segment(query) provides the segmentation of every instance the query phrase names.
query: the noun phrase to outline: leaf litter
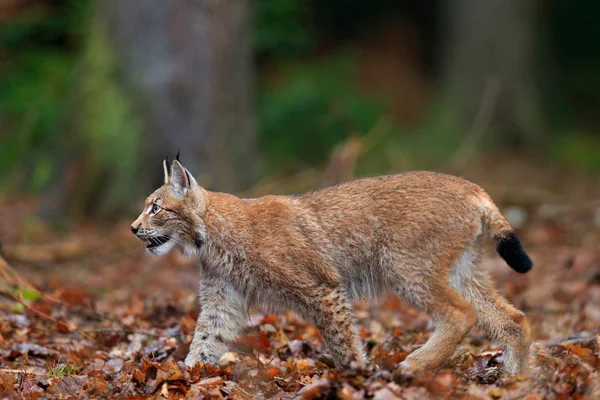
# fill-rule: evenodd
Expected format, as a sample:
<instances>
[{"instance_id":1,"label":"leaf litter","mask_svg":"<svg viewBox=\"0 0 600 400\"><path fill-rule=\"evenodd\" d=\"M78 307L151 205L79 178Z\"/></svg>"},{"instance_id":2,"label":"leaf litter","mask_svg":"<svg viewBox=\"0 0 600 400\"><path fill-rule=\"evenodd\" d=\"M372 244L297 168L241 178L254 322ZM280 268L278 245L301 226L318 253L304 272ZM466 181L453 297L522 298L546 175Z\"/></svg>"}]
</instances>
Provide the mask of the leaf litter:
<instances>
[{"instance_id":1,"label":"leaf litter","mask_svg":"<svg viewBox=\"0 0 600 400\"><path fill-rule=\"evenodd\" d=\"M572 233L561 220L550 223L540 217L520 232L537 267L525 276L515 274L496 256L485 257L483 266L491 271L501 292L528 315L534 338L530 353L530 368L524 376L509 376L502 373L503 351L475 328L443 368L407 376L395 373L395 366L430 337L432 329L428 317L396 297L355 305L361 333L373 363L366 368L334 369L316 329L290 313L270 315L257 308L250 310L244 331L217 365L202 364L188 369L183 364L194 330L199 306L196 301L197 269L192 261L175 253L158 259L146 255L134 238L124 233L125 223L114 228L86 225L67 233L40 229L35 239L40 248L14 238L3 243L4 256L0 261L0 398L93 398L324 399L457 399L600 399L600 252L598 227L580 221L578 230Z\"/></svg>"}]
</instances>

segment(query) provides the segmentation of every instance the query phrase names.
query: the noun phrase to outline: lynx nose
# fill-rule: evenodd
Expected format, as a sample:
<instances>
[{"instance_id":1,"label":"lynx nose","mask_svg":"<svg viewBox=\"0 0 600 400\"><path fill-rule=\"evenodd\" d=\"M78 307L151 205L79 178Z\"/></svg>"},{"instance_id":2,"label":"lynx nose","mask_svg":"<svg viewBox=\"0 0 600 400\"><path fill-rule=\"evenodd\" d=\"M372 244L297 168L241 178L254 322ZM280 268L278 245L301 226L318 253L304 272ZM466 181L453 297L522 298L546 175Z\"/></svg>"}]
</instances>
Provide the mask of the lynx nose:
<instances>
[{"instance_id":1,"label":"lynx nose","mask_svg":"<svg viewBox=\"0 0 600 400\"><path fill-rule=\"evenodd\" d=\"M133 227L135 226L131 225L130 228L133 234L137 234L137 233L139 229L140 228Z\"/></svg>"}]
</instances>

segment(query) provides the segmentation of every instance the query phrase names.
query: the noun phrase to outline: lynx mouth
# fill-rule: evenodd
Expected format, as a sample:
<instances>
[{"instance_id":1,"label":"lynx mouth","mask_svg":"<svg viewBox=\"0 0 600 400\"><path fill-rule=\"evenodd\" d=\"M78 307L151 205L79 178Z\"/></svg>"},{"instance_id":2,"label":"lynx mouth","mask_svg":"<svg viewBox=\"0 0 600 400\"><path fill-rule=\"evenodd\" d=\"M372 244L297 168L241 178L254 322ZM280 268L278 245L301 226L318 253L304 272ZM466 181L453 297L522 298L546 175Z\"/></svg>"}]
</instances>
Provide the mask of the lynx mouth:
<instances>
[{"instance_id":1,"label":"lynx mouth","mask_svg":"<svg viewBox=\"0 0 600 400\"><path fill-rule=\"evenodd\" d=\"M170 240L170 236L163 235L161 236L157 236L148 238L146 241L147 245L146 248L149 249L155 248L159 246L164 244Z\"/></svg>"}]
</instances>

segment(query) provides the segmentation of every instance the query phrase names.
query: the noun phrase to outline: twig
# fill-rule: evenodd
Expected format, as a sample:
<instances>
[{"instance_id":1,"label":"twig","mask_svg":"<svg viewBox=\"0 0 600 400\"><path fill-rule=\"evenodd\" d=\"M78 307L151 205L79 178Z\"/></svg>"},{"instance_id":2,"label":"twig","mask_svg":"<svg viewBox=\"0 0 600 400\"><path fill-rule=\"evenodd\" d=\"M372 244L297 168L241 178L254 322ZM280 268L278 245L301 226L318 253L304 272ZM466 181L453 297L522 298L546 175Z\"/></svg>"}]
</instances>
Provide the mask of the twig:
<instances>
[{"instance_id":1,"label":"twig","mask_svg":"<svg viewBox=\"0 0 600 400\"><path fill-rule=\"evenodd\" d=\"M153 337L172 337L169 335L165 334L161 334L148 332L136 330L122 329L88 329L90 330L85 330L81 332L90 333L112 333L135 334L140 334Z\"/></svg>"},{"instance_id":2,"label":"twig","mask_svg":"<svg viewBox=\"0 0 600 400\"><path fill-rule=\"evenodd\" d=\"M20 276L8 263L0 254L0 273L5 279L7 283L20 287L24 287L32 291L45 300L65 308L70 308L59 299L53 296L51 296L40 291L31 284L22 278ZM76 309L105 320L117 323L121 325L123 324L118 319L112 318L96 311L80 306L72 306L71 309ZM12 293L5 291L0 291L0 293L5 295L20 303L29 310L30 310L45 318L50 319L67 326L64 322L57 320L50 316L33 309L13 295ZM81 336L91 339L84 332ZM76 330L73 332L80 333Z\"/></svg>"},{"instance_id":3,"label":"twig","mask_svg":"<svg viewBox=\"0 0 600 400\"><path fill-rule=\"evenodd\" d=\"M54 303L62 305L60 300L44 294L38 290L31 284L20 277L8 263L4 258L0 256L0 271L7 281L12 284L15 284L19 287L25 287L33 291L41 297ZM37 309L33 308L25 302L18 296L15 295L9 291L1 290L0 294L10 298L19 303L28 310L44 318L54 322L58 325L62 325L70 330L71 330L66 323L51 316ZM77 332L87 339L91 339L88 335L73 328L73 332Z\"/></svg>"},{"instance_id":4,"label":"twig","mask_svg":"<svg viewBox=\"0 0 600 400\"><path fill-rule=\"evenodd\" d=\"M94 317L101 320L113 322L118 324L122 326L122 322L118 319L94 310L89 309L85 307L77 305L73 306L68 306L62 303L58 303L63 307L68 308L75 313L80 312L83 314L87 314L88 317Z\"/></svg>"},{"instance_id":5,"label":"twig","mask_svg":"<svg viewBox=\"0 0 600 400\"><path fill-rule=\"evenodd\" d=\"M84 337L91 340L92 338L88 335L83 332L76 329L72 329L68 327L68 325L64 322L35 308L32 307L18 297L7 291L0 291L0 294L13 299L13 300L18 302L28 310L46 319L54 322L58 325L62 325L71 331L81 334Z\"/></svg>"},{"instance_id":6,"label":"twig","mask_svg":"<svg viewBox=\"0 0 600 400\"><path fill-rule=\"evenodd\" d=\"M565 337L559 337L552 339L544 341L539 341L535 342L546 346L565 345L569 344L578 343L594 340L600 335L600 331L596 333L593 333L588 335L578 334L572 335Z\"/></svg>"},{"instance_id":7,"label":"twig","mask_svg":"<svg viewBox=\"0 0 600 400\"><path fill-rule=\"evenodd\" d=\"M23 374L27 374L39 376L44 376L48 375L46 373L32 372L24 370L2 368L1 368L0 369L0 373L6 373Z\"/></svg>"},{"instance_id":8,"label":"twig","mask_svg":"<svg viewBox=\"0 0 600 400\"><path fill-rule=\"evenodd\" d=\"M41 292L33 285L27 281L20 277L20 276L8 263L4 257L0 254L0 272L5 279L7 283L20 287L24 287L32 291L44 299L56 304L61 304L60 300L52 296L45 294Z\"/></svg>"}]
</instances>

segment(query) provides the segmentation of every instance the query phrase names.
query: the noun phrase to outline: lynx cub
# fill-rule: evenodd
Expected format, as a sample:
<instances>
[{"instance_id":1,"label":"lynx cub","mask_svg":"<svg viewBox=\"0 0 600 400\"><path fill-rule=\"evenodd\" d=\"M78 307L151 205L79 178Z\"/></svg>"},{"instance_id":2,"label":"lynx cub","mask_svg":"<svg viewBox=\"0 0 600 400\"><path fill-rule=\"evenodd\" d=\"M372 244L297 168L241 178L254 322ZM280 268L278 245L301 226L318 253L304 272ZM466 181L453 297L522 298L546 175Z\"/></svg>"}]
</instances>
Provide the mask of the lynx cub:
<instances>
[{"instance_id":1,"label":"lynx cub","mask_svg":"<svg viewBox=\"0 0 600 400\"><path fill-rule=\"evenodd\" d=\"M164 185L147 198L143 212L131 226L133 233L147 244L147 250L154 255L164 254L178 245L198 259L201 271L200 290L201 311L186 363L191 366L201 362L217 362L242 327L249 305L258 304L289 308L318 329L337 366L343 366L350 361L366 362L351 304L352 300L387 292L396 293L431 316L436 329L427 343L407 357L399 366L404 371L436 368L449 358L474 324L502 346L505 356L504 369L510 373L522 373L526 365L531 335L527 318L499 295L479 261L484 234L491 236L501 257L517 272L526 273L533 266L511 227L483 189L461 178L432 172L412 172L357 180L296 196L269 196L253 199L241 199L229 194L211 192L202 188L177 158L170 167L168 159L163 162Z\"/></svg>"}]
</instances>

